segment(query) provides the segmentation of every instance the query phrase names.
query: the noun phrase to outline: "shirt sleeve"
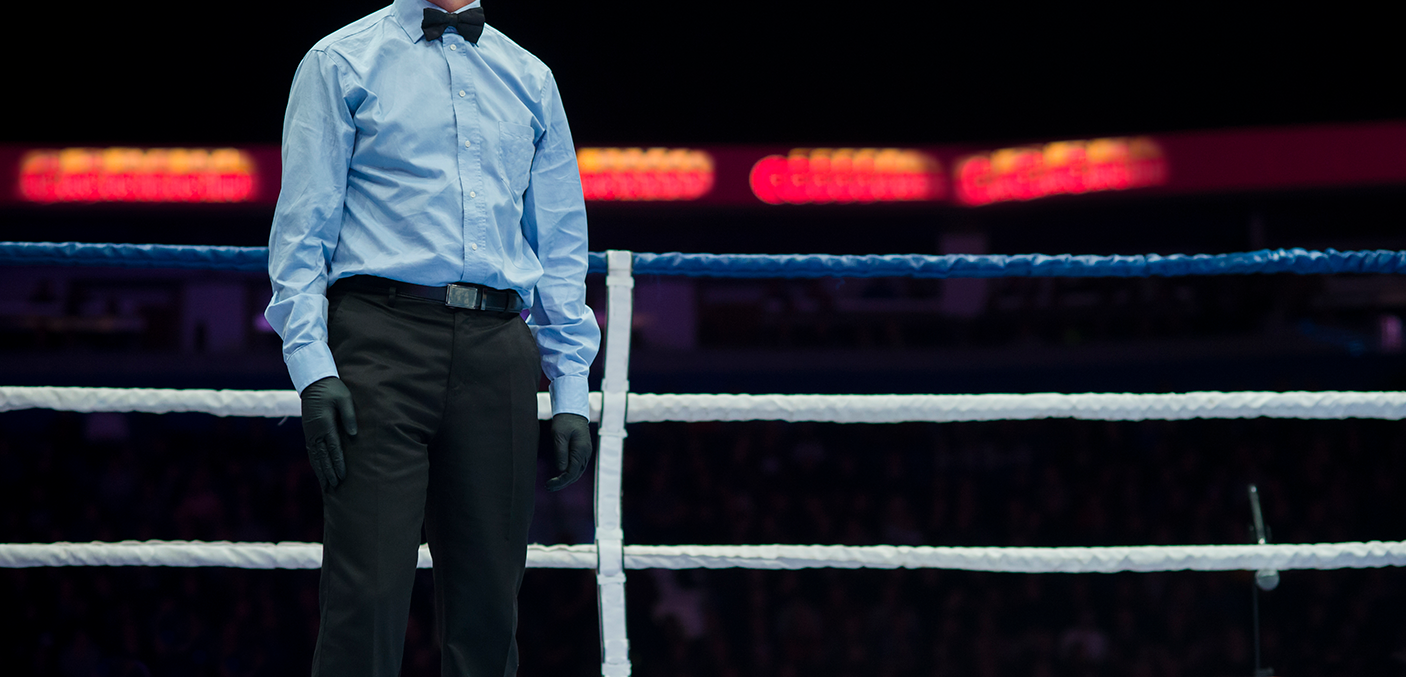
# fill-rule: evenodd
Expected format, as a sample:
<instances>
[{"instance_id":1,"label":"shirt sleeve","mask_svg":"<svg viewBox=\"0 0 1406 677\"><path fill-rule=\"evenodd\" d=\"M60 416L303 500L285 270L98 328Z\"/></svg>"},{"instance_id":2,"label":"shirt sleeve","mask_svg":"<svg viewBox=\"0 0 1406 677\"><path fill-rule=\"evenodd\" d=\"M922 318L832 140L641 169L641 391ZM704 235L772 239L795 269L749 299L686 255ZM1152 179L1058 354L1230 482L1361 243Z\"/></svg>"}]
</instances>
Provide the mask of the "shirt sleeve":
<instances>
[{"instance_id":1,"label":"shirt sleeve","mask_svg":"<svg viewBox=\"0 0 1406 677\"><path fill-rule=\"evenodd\" d=\"M269 246L269 273L274 294L264 315L282 339L282 354L297 391L322 378L338 375L327 340L327 302L325 294L328 284L329 266L341 229L349 161L355 140L355 124L342 87L336 57L316 49L308 53L296 72L284 121L282 149L282 183L271 230Z\"/></svg>"},{"instance_id":2,"label":"shirt sleeve","mask_svg":"<svg viewBox=\"0 0 1406 677\"><path fill-rule=\"evenodd\" d=\"M584 200L573 142L554 78L548 75L542 98L544 132L537 138L529 185L525 192L522 231L545 271L536 286L529 322L541 353L543 371L550 380L552 413L571 413L589 416L587 376L600 344L600 331L593 312L585 303L585 280L588 264L587 224Z\"/></svg>"}]
</instances>

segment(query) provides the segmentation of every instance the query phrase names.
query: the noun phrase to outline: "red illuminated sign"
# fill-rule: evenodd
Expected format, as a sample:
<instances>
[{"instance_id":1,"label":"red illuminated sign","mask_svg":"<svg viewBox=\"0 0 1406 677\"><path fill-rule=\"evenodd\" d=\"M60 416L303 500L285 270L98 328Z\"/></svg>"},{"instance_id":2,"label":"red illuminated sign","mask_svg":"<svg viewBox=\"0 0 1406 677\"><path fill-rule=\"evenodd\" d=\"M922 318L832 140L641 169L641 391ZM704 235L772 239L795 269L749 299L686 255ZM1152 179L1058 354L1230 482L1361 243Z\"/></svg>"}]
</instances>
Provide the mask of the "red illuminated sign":
<instances>
[{"instance_id":1,"label":"red illuminated sign","mask_svg":"<svg viewBox=\"0 0 1406 677\"><path fill-rule=\"evenodd\" d=\"M992 149L968 145L893 149L800 149L787 152L787 146L709 146L702 148L578 148L578 159L585 196L596 206L605 201L640 209L760 207L764 204L906 203L969 208L1062 195L1110 195L1130 189L1145 197L1253 191L1276 191L1353 186L1406 186L1406 121L1357 124L1169 133L1160 135L1065 141ZM219 149L72 148L60 150L0 144L0 211L11 205L54 203L105 205L119 203L274 206L280 187L280 148L272 144Z\"/></svg>"},{"instance_id":2,"label":"red illuminated sign","mask_svg":"<svg viewBox=\"0 0 1406 677\"><path fill-rule=\"evenodd\" d=\"M69 202L242 202L250 200L254 186L254 163L246 152L235 149L203 149L72 148L60 150L38 150L29 152L22 160L20 170L20 192L24 200L42 203Z\"/></svg>"},{"instance_id":3,"label":"red illuminated sign","mask_svg":"<svg viewBox=\"0 0 1406 677\"><path fill-rule=\"evenodd\" d=\"M1041 146L1008 148L962 158L955 164L955 191L960 202L971 206L1060 195L1131 189L1165 184L1167 180L1166 164L1160 147L1149 137L1137 137L1054 142Z\"/></svg>"},{"instance_id":4,"label":"red illuminated sign","mask_svg":"<svg viewBox=\"0 0 1406 677\"><path fill-rule=\"evenodd\" d=\"M754 195L767 204L844 203L859 203L938 200L945 196L945 184L940 163L929 155L912 150L890 149L822 149L793 149L788 156L772 155L759 160L750 171L749 181Z\"/></svg>"},{"instance_id":5,"label":"red illuminated sign","mask_svg":"<svg viewBox=\"0 0 1406 677\"><path fill-rule=\"evenodd\" d=\"M577 157L585 199L595 201L684 201L697 199L710 192L714 183L714 162L709 154L700 150L653 148L578 148Z\"/></svg>"}]
</instances>

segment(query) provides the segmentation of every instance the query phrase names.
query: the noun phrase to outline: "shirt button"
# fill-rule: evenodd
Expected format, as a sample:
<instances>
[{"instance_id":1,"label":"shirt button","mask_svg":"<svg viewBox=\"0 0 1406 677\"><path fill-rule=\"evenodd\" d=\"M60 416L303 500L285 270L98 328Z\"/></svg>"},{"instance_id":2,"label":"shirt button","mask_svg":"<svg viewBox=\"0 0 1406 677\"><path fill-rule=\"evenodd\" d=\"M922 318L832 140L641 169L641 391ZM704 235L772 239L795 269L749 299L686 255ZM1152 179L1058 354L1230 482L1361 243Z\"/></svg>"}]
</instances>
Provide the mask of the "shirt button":
<instances>
[{"instance_id":1,"label":"shirt button","mask_svg":"<svg viewBox=\"0 0 1406 677\"><path fill-rule=\"evenodd\" d=\"M479 247L476 243L472 244L471 243L471 248L473 251L477 251Z\"/></svg>"},{"instance_id":2,"label":"shirt button","mask_svg":"<svg viewBox=\"0 0 1406 677\"><path fill-rule=\"evenodd\" d=\"M471 141L466 140L464 143L465 147L467 148L471 148Z\"/></svg>"},{"instance_id":3,"label":"shirt button","mask_svg":"<svg viewBox=\"0 0 1406 677\"><path fill-rule=\"evenodd\" d=\"M451 45L450 47L451 51L457 51L457 45Z\"/></svg>"},{"instance_id":4,"label":"shirt button","mask_svg":"<svg viewBox=\"0 0 1406 677\"><path fill-rule=\"evenodd\" d=\"M476 192L470 190L469 197L472 198L476 197Z\"/></svg>"},{"instance_id":5,"label":"shirt button","mask_svg":"<svg viewBox=\"0 0 1406 677\"><path fill-rule=\"evenodd\" d=\"M458 94L459 94L460 97L465 97L466 95L466 91L464 90L460 90Z\"/></svg>"}]
</instances>

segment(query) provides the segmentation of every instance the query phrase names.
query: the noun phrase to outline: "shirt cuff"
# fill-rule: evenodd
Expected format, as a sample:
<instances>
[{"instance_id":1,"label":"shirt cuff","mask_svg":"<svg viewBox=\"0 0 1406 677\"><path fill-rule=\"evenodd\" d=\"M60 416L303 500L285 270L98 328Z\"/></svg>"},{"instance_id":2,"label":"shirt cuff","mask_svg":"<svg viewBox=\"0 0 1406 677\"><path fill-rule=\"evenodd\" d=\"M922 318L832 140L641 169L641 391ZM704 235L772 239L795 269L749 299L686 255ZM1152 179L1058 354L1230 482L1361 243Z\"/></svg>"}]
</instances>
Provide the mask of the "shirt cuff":
<instances>
[{"instance_id":1,"label":"shirt cuff","mask_svg":"<svg viewBox=\"0 0 1406 677\"><path fill-rule=\"evenodd\" d=\"M295 388L300 394L310 384L326 377L338 377L338 372L329 347L325 342L315 341L284 357Z\"/></svg>"},{"instance_id":2,"label":"shirt cuff","mask_svg":"<svg viewBox=\"0 0 1406 677\"><path fill-rule=\"evenodd\" d=\"M564 375L552 381L549 387L552 405L552 414L566 413L577 414L590 419L587 379L585 375Z\"/></svg>"}]
</instances>

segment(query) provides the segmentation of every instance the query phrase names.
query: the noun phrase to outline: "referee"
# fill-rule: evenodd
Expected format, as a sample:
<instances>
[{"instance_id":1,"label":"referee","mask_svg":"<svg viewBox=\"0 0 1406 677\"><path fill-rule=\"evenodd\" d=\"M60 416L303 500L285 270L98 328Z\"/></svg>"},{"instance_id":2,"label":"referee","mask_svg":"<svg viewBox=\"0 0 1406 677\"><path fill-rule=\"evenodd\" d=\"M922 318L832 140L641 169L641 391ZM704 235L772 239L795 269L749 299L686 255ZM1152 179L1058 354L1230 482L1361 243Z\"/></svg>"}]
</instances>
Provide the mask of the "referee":
<instances>
[{"instance_id":1,"label":"referee","mask_svg":"<svg viewBox=\"0 0 1406 677\"><path fill-rule=\"evenodd\" d=\"M588 250L586 216L572 140L554 77L546 65L486 23L479 3L461 0L394 0L393 4L326 36L306 54L295 75L284 122L282 185L271 230L269 271L274 293L265 315L283 339L283 356L301 397L308 454L323 491L324 551L320 582L320 623L312 675L393 677L399 673L422 526L433 554L436 619L446 675L483 677L516 674L517 595L525 565L538 437L537 388L542 372L549 378L557 475L547 483L555 491L579 479L592 454L587 421L587 374L601 335L583 295Z\"/></svg>"}]
</instances>

